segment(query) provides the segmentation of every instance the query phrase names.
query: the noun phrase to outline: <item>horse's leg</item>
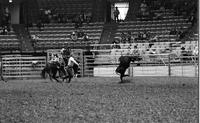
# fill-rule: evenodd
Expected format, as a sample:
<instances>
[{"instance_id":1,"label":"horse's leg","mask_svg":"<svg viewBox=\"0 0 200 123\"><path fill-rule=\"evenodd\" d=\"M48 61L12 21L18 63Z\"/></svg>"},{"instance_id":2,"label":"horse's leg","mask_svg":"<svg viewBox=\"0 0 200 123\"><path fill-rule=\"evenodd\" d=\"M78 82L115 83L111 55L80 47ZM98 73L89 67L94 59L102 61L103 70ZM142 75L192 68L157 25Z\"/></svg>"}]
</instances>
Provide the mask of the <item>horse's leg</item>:
<instances>
[{"instance_id":1,"label":"horse's leg","mask_svg":"<svg viewBox=\"0 0 200 123\"><path fill-rule=\"evenodd\" d=\"M52 78L52 73L50 72L48 72L49 77L51 81L53 81Z\"/></svg>"},{"instance_id":2,"label":"horse's leg","mask_svg":"<svg viewBox=\"0 0 200 123\"><path fill-rule=\"evenodd\" d=\"M58 71L55 71L52 73L52 75L53 73L52 78L58 82L59 82L59 81L56 76L57 72Z\"/></svg>"},{"instance_id":3,"label":"horse's leg","mask_svg":"<svg viewBox=\"0 0 200 123\"><path fill-rule=\"evenodd\" d=\"M123 81L124 74L122 74L121 72L120 76L121 84Z\"/></svg>"},{"instance_id":4,"label":"horse's leg","mask_svg":"<svg viewBox=\"0 0 200 123\"><path fill-rule=\"evenodd\" d=\"M68 82L69 84L71 81L72 77L69 77Z\"/></svg>"},{"instance_id":5,"label":"horse's leg","mask_svg":"<svg viewBox=\"0 0 200 123\"><path fill-rule=\"evenodd\" d=\"M63 66L60 70L60 71L63 75L63 77L60 77L64 80L63 81L68 78L67 73L67 72Z\"/></svg>"},{"instance_id":6,"label":"horse's leg","mask_svg":"<svg viewBox=\"0 0 200 123\"><path fill-rule=\"evenodd\" d=\"M72 78L73 78L74 74L73 68L68 68L67 70L69 78L68 81L68 83L70 83Z\"/></svg>"},{"instance_id":7,"label":"horse's leg","mask_svg":"<svg viewBox=\"0 0 200 123\"><path fill-rule=\"evenodd\" d=\"M43 79L46 79L45 74L47 70L46 67L42 69L41 76ZM48 72L47 71L47 73L48 73Z\"/></svg>"},{"instance_id":8,"label":"horse's leg","mask_svg":"<svg viewBox=\"0 0 200 123\"><path fill-rule=\"evenodd\" d=\"M123 77L127 76L125 74L126 69L123 69L120 74L120 79L122 84L123 80Z\"/></svg>"}]
</instances>

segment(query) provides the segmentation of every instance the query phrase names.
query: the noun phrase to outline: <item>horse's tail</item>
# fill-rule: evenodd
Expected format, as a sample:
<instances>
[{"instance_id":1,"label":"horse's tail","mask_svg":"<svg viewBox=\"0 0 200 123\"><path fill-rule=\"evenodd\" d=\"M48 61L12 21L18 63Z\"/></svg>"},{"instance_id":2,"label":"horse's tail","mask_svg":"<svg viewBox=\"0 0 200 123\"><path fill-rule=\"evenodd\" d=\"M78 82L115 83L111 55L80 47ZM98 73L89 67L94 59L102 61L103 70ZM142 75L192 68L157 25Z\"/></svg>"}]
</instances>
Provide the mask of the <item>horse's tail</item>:
<instances>
[{"instance_id":1,"label":"horse's tail","mask_svg":"<svg viewBox=\"0 0 200 123\"><path fill-rule=\"evenodd\" d=\"M44 80L46 78L45 75L46 71L46 67L42 69L41 74L41 76Z\"/></svg>"}]
</instances>

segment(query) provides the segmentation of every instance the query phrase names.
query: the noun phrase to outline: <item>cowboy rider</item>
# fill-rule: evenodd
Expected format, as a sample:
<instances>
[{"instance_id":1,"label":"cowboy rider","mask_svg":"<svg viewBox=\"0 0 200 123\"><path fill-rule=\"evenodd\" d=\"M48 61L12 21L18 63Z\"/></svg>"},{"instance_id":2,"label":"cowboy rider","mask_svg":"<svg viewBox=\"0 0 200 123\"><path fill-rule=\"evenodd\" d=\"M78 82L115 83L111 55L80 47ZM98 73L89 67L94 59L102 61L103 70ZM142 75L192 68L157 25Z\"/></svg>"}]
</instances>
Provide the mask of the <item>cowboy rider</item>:
<instances>
[{"instance_id":1,"label":"cowboy rider","mask_svg":"<svg viewBox=\"0 0 200 123\"><path fill-rule=\"evenodd\" d=\"M74 71L73 67L75 63L78 67L79 65L79 64L74 58L74 54L72 53L71 52L69 57L68 55L67 71L68 72L69 76L74 77L75 76L76 78L77 74L74 75Z\"/></svg>"}]
</instances>

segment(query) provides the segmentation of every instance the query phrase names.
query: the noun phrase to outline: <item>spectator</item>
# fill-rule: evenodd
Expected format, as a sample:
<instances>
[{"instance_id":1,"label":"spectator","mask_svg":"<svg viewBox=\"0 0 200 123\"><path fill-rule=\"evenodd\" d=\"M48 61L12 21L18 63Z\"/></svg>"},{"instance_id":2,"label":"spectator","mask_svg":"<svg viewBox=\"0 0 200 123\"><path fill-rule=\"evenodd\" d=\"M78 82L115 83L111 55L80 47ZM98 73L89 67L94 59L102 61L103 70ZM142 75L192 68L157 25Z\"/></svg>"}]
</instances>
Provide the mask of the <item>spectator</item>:
<instances>
[{"instance_id":1,"label":"spectator","mask_svg":"<svg viewBox=\"0 0 200 123\"><path fill-rule=\"evenodd\" d=\"M176 35L177 34L177 30L178 29L174 28L170 30L169 35Z\"/></svg>"},{"instance_id":2,"label":"spectator","mask_svg":"<svg viewBox=\"0 0 200 123\"><path fill-rule=\"evenodd\" d=\"M89 36L86 34L84 34L83 41L88 41L89 40Z\"/></svg>"},{"instance_id":3,"label":"spectator","mask_svg":"<svg viewBox=\"0 0 200 123\"><path fill-rule=\"evenodd\" d=\"M158 42L159 40L157 35L154 36L154 37L149 40L152 42Z\"/></svg>"},{"instance_id":4,"label":"spectator","mask_svg":"<svg viewBox=\"0 0 200 123\"><path fill-rule=\"evenodd\" d=\"M92 13L89 11L88 10L85 14L85 19L87 24L89 24L91 21L92 17Z\"/></svg>"},{"instance_id":5,"label":"spectator","mask_svg":"<svg viewBox=\"0 0 200 123\"><path fill-rule=\"evenodd\" d=\"M195 46L194 50L192 51L192 55L197 56L198 56L198 46Z\"/></svg>"},{"instance_id":6,"label":"spectator","mask_svg":"<svg viewBox=\"0 0 200 123\"><path fill-rule=\"evenodd\" d=\"M42 31L42 27L44 27L41 20L38 20L37 24L35 25L37 26L39 31Z\"/></svg>"},{"instance_id":7,"label":"spectator","mask_svg":"<svg viewBox=\"0 0 200 123\"><path fill-rule=\"evenodd\" d=\"M81 29L77 34L78 38L83 38L85 34L84 33Z\"/></svg>"},{"instance_id":8,"label":"spectator","mask_svg":"<svg viewBox=\"0 0 200 123\"><path fill-rule=\"evenodd\" d=\"M114 39L112 47L114 49L120 49L120 45L119 47L117 40L116 42Z\"/></svg>"},{"instance_id":9,"label":"spectator","mask_svg":"<svg viewBox=\"0 0 200 123\"><path fill-rule=\"evenodd\" d=\"M155 20L159 20L163 19L163 13L155 13L155 17L154 18Z\"/></svg>"},{"instance_id":10,"label":"spectator","mask_svg":"<svg viewBox=\"0 0 200 123\"><path fill-rule=\"evenodd\" d=\"M77 34L74 30L71 35L71 39L74 41L76 41L78 38Z\"/></svg>"},{"instance_id":11,"label":"spectator","mask_svg":"<svg viewBox=\"0 0 200 123\"><path fill-rule=\"evenodd\" d=\"M144 16L147 10L147 5L145 1L143 1L140 6L140 10L143 17Z\"/></svg>"},{"instance_id":12,"label":"spectator","mask_svg":"<svg viewBox=\"0 0 200 123\"><path fill-rule=\"evenodd\" d=\"M139 50L137 46L138 45L134 46L133 53L133 55L139 55Z\"/></svg>"},{"instance_id":13,"label":"spectator","mask_svg":"<svg viewBox=\"0 0 200 123\"><path fill-rule=\"evenodd\" d=\"M113 13L114 15L114 20L115 22L119 22L119 17L118 17L120 13L117 6L116 8L115 6L115 9Z\"/></svg>"},{"instance_id":14,"label":"spectator","mask_svg":"<svg viewBox=\"0 0 200 123\"><path fill-rule=\"evenodd\" d=\"M185 47L181 47L181 59L184 61L188 59L187 57L188 55L187 50L186 52Z\"/></svg>"},{"instance_id":15,"label":"spectator","mask_svg":"<svg viewBox=\"0 0 200 123\"><path fill-rule=\"evenodd\" d=\"M187 22L191 22L193 24L191 26L193 27L196 21L195 13L191 13L191 15L189 17Z\"/></svg>"},{"instance_id":16,"label":"spectator","mask_svg":"<svg viewBox=\"0 0 200 123\"><path fill-rule=\"evenodd\" d=\"M8 34L8 30L7 30L6 26L4 26L1 31L0 34L3 35L7 35Z\"/></svg>"},{"instance_id":17,"label":"spectator","mask_svg":"<svg viewBox=\"0 0 200 123\"><path fill-rule=\"evenodd\" d=\"M128 43L131 43L131 34L130 30L127 34L127 39Z\"/></svg>"},{"instance_id":18,"label":"spectator","mask_svg":"<svg viewBox=\"0 0 200 123\"><path fill-rule=\"evenodd\" d=\"M149 54L156 54L156 50L153 46L155 45L151 43L149 45L149 49L147 50Z\"/></svg>"},{"instance_id":19,"label":"spectator","mask_svg":"<svg viewBox=\"0 0 200 123\"><path fill-rule=\"evenodd\" d=\"M36 47L37 43L37 42L40 38L36 35L32 35L30 36L31 40L31 43L34 49Z\"/></svg>"},{"instance_id":20,"label":"spectator","mask_svg":"<svg viewBox=\"0 0 200 123\"><path fill-rule=\"evenodd\" d=\"M77 28L81 27L83 22L81 18L81 16L76 16L75 19L75 28Z\"/></svg>"},{"instance_id":21,"label":"spectator","mask_svg":"<svg viewBox=\"0 0 200 123\"><path fill-rule=\"evenodd\" d=\"M143 33L142 34L142 40L147 40L148 39L148 35L146 31Z\"/></svg>"},{"instance_id":22,"label":"spectator","mask_svg":"<svg viewBox=\"0 0 200 123\"><path fill-rule=\"evenodd\" d=\"M121 43L125 43L126 41L126 36L124 32L122 32L121 35Z\"/></svg>"}]
</instances>

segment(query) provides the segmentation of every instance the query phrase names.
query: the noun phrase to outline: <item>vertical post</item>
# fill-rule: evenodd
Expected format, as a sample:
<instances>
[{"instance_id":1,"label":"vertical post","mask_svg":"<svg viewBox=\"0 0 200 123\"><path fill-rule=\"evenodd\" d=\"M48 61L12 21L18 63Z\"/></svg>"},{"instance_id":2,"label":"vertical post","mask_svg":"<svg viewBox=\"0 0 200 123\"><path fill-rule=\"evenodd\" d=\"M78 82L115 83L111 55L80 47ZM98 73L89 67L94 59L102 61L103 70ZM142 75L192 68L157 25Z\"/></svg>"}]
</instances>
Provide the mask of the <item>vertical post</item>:
<instances>
[{"instance_id":1,"label":"vertical post","mask_svg":"<svg viewBox=\"0 0 200 123\"><path fill-rule=\"evenodd\" d=\"M3 68L2 64L3 66L2 62L2 58L0 54L0 74L1 78L3 75L2 71L3 73L2 66Z\"/></svg>"},{"instance_id":2,"label":"vertical post","mask_svg":"<svg viewBox=\"0 0 200 123\"><path fill-rule=\"evenodd\" d=\"M170 54L168 54L168 76L171 76L171 66L170 61L171 63L170 58Z\"/></svg>"}]
</instances>

